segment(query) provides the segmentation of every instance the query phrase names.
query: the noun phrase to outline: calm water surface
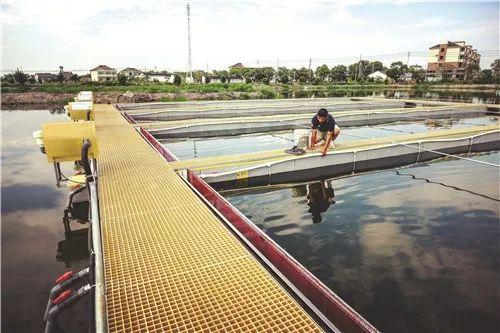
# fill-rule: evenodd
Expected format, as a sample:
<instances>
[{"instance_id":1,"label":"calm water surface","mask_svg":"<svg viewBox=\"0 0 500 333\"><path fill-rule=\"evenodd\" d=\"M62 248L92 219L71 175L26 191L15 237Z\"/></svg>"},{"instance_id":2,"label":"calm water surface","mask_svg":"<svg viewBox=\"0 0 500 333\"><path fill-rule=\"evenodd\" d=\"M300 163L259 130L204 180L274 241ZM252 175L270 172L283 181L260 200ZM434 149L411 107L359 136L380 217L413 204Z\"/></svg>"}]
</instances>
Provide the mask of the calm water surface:
<instances>
[{"instance_id":1,"label":"calm water surface","mask_svg":"<svg viewBox=\"0 0 500 333\"><path fill-rule=\"evenodd\" d=\"M275 187L224 194L226 198L354 308L382 331L388 333L411 332L500 332L500 302L498 290L500 281L499 180L498 169L462 161L441 161L400 169L399 174L393 170L304 185ZM499 164L500 153L495 153L474 157L481 160Z\"/></svg>"},{"instance_id":2,"label":"calm water surface","mask_svg":"<svg viewBox=\"0 0 500 333\"><path fill-rule=\"evenodd\" d=\"M230 200L291 253L379 328L387 332L495 332L499 324L498 314L499 246L498 202L479 195L443 186L438 182L464 187L489 197L498 198L498 174L486 168L457 161L448 161L403 171L416 175L418 179L390 171L331 181L332 189L314 184L228 195ZM53 280L61 273L69 269L77 270L87 265L88 255L85 250L86 238L76 237L74 242L64 242L64 251L58 251L58 243L64 240L62 217L67 198L67 188L56 189L53 170L36 146L31 133L47 122L69 121L67 116L44 111L2 111L1 174L1 243L2 332L38 332L42 330L41 318ZM261 136L244 136L235 138L226 148L249 147L260 150L290 147L290 141L266 134ZM63 313L60 323L69 332L87 332L88 302L84 301ZM205 139L199 142L215 149L215 153L203 145L196 156L209 156L227 151L218 147L227 139ZM424 124L394 124L392 129L418 131L429 130ZM180 142L178 153L185 151L184 158L194 156L193 141ZM399 134L374 128L351 129L376 136ZM499 154L478 157L498 163ZM270 133L290 138L292 133ZM497 121L486 118L476 122ZM69 175L69 165L62 170ZM457 126L470 126L460 122Z\"/></svg>"},{"instance_id":3,"label":"calm water surface","mask_svg":"<svg viewBox=\"0 0 500 333\"><path fill-rule=\"evenodd\" d=\"M1 111L2 122L1 162L2 166L1 199L1 312L2 316L1 331L6 333L27 332L42 332L41 322L49 291L52 286L52 281L61 273L70 269L78 269L87 265L87 254L84 247L78 246L76 251L66 251L58 255L57 251L59 242L64 239L62 216L67 200L67 188L55 188L55 178L52 167L37 147L32 136L33 131L40 129L42 123L48 122L69 121L65 115L52 114L48 111ZM88 305L86 300L66 311L61 317L61 326L72 328L67 332L87 332ZM80 237L68 245L80 245L87 242ZM69 174L71 169L63 169Z\"/></svg>"}]
</instances>

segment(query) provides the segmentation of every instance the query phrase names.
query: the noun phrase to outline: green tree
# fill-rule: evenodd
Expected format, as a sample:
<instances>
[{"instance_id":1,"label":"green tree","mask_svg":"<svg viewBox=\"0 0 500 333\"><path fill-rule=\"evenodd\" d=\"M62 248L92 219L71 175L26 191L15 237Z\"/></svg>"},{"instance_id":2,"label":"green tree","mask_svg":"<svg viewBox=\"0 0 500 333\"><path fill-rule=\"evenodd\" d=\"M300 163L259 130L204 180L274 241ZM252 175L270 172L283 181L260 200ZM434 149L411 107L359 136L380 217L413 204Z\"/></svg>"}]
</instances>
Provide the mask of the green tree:
<instances>
[{"instance_id":1,"label":"green tree","mask_svg":"<svg viewBox=\"0 0 500 333\"><path fill-rule=\"evenodd\" d=\"M228 81L229 75L228 71L224 70L220 70L222 71L214 71L214 74L220 78L221 82L222 83L226 83Z\"/></svg>"},{"instance_id":2,"label":"green tree","mask_svg":"<svg viewBox=\"0 0 500 333\"><path fill-rule=\"evenodd\" d=\"M271 67L263 67L261 68L255 68L253 72L253 75L252 80L255 82L263 83L265 84L269 84L271 79L273 78L275 70Z\"/></svg>"},{"instance_id":3,"label":"green tree","mask_svg":"<svg viewBox=\"0 0 500 333\"><path fill-rule=\"evenodd\" d=\"M400 61L395 62L391 63L390 67L386 72L387 75L392 79L396 81L398 81L403 74L407 72L408 72L408 66Z\"/></svg>"},{"instance_id":4,"label":"green tree","mask_svg":"<svg viewBox=\"0 0 500 333\"><path fill-rule=\"evenodd\" d=\"M243 69L245 69L245 66L244 68L232 67L231 69L230 67L229 74L231 76L243 76Z\"/></svg>"},{"instance_id":5,"label":"green tree","mask_svg":"<svg viewBox=\"0 0 500 333\"><path fill-rule=\"evenodd\" d=\"M242 68L238 69L240 74L244 79L246 83L252 83L254 80L255 73L256 69L247 67ZM239 72L237 71L233 72L235 73Z\"/></svg>"},{"instance_id":6,"label":"green tree","mask_svg":"<svg viewBox=\"0 0 500 333\"><path fill-rule=\"evenodd\" d=\"M346 66L342 65L338 65L333 67L332 68L329 75L330 75L330 81L333 82L346 82L347 78L347 70Z\"/></svg>"},{"instance_id":7,"label":"green tree","mask_svg":"<svg viewBox=\"0 0 500 333\"><path fill-rule=\"evenodd\" d=\"M62 71L60 71L57 75L56 80L57 78L57 82L58 80L60 84L62 84L64 80L64 75Z\"/></svg>"},{"instance_id":8,"label":"green tree","mask_svg":"<svg viewBox=\"0 0 500 333\"><path fill-rule=\"evenodd\" d=\"M290 82L291 81L290 74L290 70L289 70L285 67L279 67L277 73L277 79L279 83L285 84Z\"/></svg>"},{"instance_id":9,"label":"green tree","mask_svg":"<svg viewBox=\"0 0 500 333\"><path fill-rule=\"evenodd\" d=\"M2 78L2 82L8 83L12 84L15 83L15 79L13 75L14 74L5 74Z\"/></svg>"},{"instance_id":10,"label":"green tree","mask_svg":"<svg viewBox=\"0 0 500 333\"><path fill-rule=\"evenodd\" d=\"M385 68L381 61L374 61L369 63L366 69L369 71L365 72L366 76L373 73L377 71L384 72L385 70Z\"/></svg>"},{"instance_id":11,"label":"green tree","mask_svg":"<svg viewBox=\"0 0 500 333\"><path fill-rule=\"evenodd\" d=\"M36 83L36 79L35 79L34 75L30 75L28 81L30 84L34 84Z\"/></svg>"},{"instance_id":12,"label":"green tree","mask_svg":"<svg viewBox=\"0 0 500 333\"><path fill-rule=\"evenodd\" d=\"M408 67L409 71L412 75L412 79L416 81L414 82L421 83L425 80L425 70L419 65L412 65Z\"/></svg>"},{"instance_id":13,"label":"green tree","mask_svg":"<svg viewBox=\"0 0 500 333\"><path fill-rule=\"evenodd\" d=\"M202 81L202 77L208 75L208 74L201 70L195 70L193 73L193 77L195 82L201 83Z\"/></svg>"},{"instance_id":14,"label":"green tree","mask_svg":"<svg viewBox=\"0 0 500 333\"><path fill-rule=\"evenodd\" d=\"M296 79L298 82L303 84L311 81L313 74L312 70L310 70L304 67L303 67L296 71Z\"/></svg>"},{"instance_id":15,"label":"green tree","mask_svg":"<svg viewBox=\"0 0 500 333\"><path fill-rule=\"evenodd\" d=\"M28 79L30 77L22 71L17 68L14 74L13 73L13 78L14 78L16 82L22 85L24 85Z\"/></svg>"},{"instance_id":16,"label":"green tree","mask_svg":"<svg viewBox=\"0 0 500 333\"><path fill-rule=\"evenodd\" d=\"M122 74L118 74L117 78L119 85L126 85L128 80L127 76L126 76Z\"/></svg>"},{"instance_id":17,"label":"green tree","mask_svg":"<svg viewBox=\"0 0 500 333\"><path fill-rule=\"evenodd\" d=\"M350 81L355 81L358 77L359 71L358 67L358 63L354 63L347 66L347 75Z\"/></svg>"},{"instance_id":18,"label":"green tree","mask_svg":"<svg viewBox=\"0 0 500 333\"><path fill-rule=\"evenodd\" d=\"M465 66L463 81L465 82L469 82L474 81L479 79L480 81L480 68L478 64L477 64L470 63Z\"/></svg>"},{"instance_id":19,"label":"green tree","mask_svg":"<svg viewBox=\"0 0 500 333\"><path fill-rule=\"evenodd\" d=\"M315 75L319 80L319 81L324 82L329 77L330 71L330 70L326 64L324 64L316 68Z\"/></svg>"},{"instance_id":20,"label":"green tree","mask_svg":"<svg viewBox=\"0 0 500 333\"><path fill-rule=\"evenodd\" d=\"M490 67L491 69L494 73L496 75L500 74L500 59L496 59L491 63Z\"/></svg>"},{"instance_id":21,"label":"green tree","mask_svg":"<svg viewBox=\"0 0 500 333\"><path fill-rule=\"evenodd\" d=\"M70 78L71 81L75 82L79 82L80 80L80 76L76 74L72 74Z\"/></svg>"},{"instance_id":22,"label":"green tree","mask_svg":"<svg viewBox=\"0 0 500 333\"><path fill-rule=\"evenodd\" d=\"M175 74L174 77L173 83L178 86L180 85L182 81L180 76L177 74Z\"/></svg>"},{"instance_id":23,"label":"green tree","mask_svg":"<svg viewBox=\"0 0 500 333\"><path fill-rule=\"evenodd\" d=\"M476 77L475 76L474 83L487 84L491 84L495 83L495 78L492 70L490 69L484 69L486 70L482 70Z\"/></svg>"}]
</instances>

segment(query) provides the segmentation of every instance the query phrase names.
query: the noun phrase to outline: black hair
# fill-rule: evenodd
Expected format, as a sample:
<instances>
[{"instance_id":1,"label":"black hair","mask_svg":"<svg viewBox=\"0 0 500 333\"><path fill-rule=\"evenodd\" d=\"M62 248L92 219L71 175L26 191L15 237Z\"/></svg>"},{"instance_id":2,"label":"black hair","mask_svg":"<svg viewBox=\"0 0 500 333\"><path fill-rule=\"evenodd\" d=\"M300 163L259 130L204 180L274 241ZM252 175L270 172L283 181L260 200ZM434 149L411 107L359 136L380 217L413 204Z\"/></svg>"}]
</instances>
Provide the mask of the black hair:
<instances>
[{"instance_id":1,"label":"black hair","mask_svg":"<svg viewBox=\"0 0 500 333\"><path fill-rule=\"evenodd\" d=\"M323 108L320 108L317 113L318 116L321 117L326 117L328 116L328 112L327 109Z\"/></svg>"}]
</instances>

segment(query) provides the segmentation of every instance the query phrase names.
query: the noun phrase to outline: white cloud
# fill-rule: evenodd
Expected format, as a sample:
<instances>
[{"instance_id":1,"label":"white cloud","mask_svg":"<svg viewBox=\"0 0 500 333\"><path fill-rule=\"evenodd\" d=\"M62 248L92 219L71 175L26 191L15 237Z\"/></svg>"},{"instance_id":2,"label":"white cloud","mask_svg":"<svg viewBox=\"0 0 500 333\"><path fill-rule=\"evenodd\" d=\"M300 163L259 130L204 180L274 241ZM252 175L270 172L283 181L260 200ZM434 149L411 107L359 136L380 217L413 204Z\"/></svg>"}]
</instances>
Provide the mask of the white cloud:
<instances>
[{"instance_id":1,"label":"white cloud","mask_svg":"<svg viewBox=\"0 0 500 333\"><path fill-rule=\"evenodd\" d=\"M449 32L444 17L429 17L420 22L398 27L377 21L373 16L363 17L357 11L366 1L325 2L321 1L240 1L219 0L215 2L197 2L192 4L192 35L193 63L196 68L222 68L239 60L254 66L259 59L259 64L275 65L279 56L281 64L295 66L307 66L308 58L348 58L346 62L353 61L360 55L384 54L419 48L424 52L433 43L452 38L439 36ZM2 9L3 36L2 47L4 69L10 69L20 66L27 69L55 69L61 64L70 69L85 69L104 63L118 68L126 66L175 69L184 69L187 63L186 18L185 1L144 0L140 2L129 0L91 0L84 2L73 0L32 1L28 0L5 0ZM475 22L478 27L470 30L485 35L492 22ZM455 32L468 29L470 25Z\"/></svg>"}]
</instances>

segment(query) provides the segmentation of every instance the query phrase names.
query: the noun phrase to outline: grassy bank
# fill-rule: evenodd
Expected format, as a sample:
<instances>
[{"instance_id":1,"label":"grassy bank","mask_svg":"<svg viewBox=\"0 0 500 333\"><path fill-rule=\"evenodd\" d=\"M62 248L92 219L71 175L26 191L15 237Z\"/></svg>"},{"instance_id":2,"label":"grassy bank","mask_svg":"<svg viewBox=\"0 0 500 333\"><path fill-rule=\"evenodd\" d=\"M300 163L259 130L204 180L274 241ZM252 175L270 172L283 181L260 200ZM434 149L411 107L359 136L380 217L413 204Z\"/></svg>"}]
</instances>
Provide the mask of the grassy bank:
<instances>
[{"instance_id":1,"label":"grassy bank","mask_svg":"<svg viewBox=\"0 0 500 333\"><path fill-rule=\"evenodd\" d=\"M22 85L12 84L2 84L1 93L15 93L32 92L55 93L76 93L82 90L91 90L95 92L111 92L154 93L208 93L239 92L243 93L260 92L266 94L273 93L277 95L288 92L315 91L358 90L403 90L410 89L433 90L472 90L493 91L496 89L495 85L487 84L432 84L428 83L415 85L411 84L379 84L375 83L359 84L352 83L348 84L303 85L290 85L280 84L272 85L239 83L237 84L218 83L204 84L182 84L178 86L171 84L152 83L137 85L99 84L97 83L67 83L63 84L53 83L20 86Z\"/></svg>"},{"instance_id":2,"label":"grassy bank","mask_svg":"<svg viewBox=\"0 0 500 333\"><path fill-rule=\"evenodd\" d=\"M229 100L298 98L347 97L370 96L374 95L390 97L396 97L396 92L406 94L410 97L437 98L449 98L466 101L474 97L479 97L491 103L497 103L498 97L495 97L496 85L422 84L418 85L352 84L308 85L290 85L278 84L274 85L254 84L184 84L178 85L156 83L137 85L98 84L87 83L65 84L49 83L51 84L19 85L2 85L2 105L38 104L43 103L63 105L72 100L76 93L83 90L93 90L96 103L139 102L161 102L203 100ZM132 93L124 96L126 92Z\"/></svg>"}]
</instances>

